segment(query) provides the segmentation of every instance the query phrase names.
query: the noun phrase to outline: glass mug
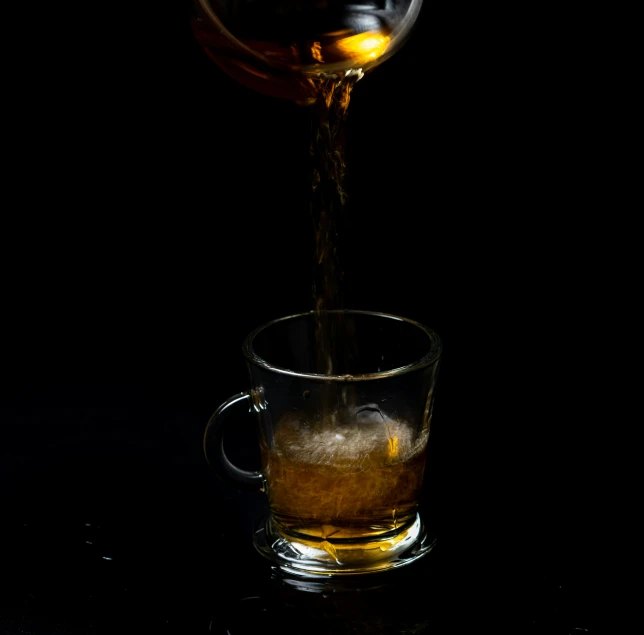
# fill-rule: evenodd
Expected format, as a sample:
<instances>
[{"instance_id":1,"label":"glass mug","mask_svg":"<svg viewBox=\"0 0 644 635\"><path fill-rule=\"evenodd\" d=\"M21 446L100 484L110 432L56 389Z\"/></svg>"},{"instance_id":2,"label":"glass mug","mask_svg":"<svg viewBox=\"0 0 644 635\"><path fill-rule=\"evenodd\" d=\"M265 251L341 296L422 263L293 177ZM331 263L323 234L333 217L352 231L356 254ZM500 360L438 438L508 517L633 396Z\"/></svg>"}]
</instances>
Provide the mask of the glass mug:
<instances>
[{"instance_id":1,"label":"glass mug","mask_svg":"<svg viewBox=\"0 0 644 635\"><path fill-rule=\"evenodd\" d=\"M250 374L251 388L226 400L213 414L204 433L204 451L211 466L227 481L261 489L268 495L269 513L255 533L254 543L259 552L284 570L304 574L356 574L380 571L409 564L429 552L434 543L418 513L442 342L434 331L412 320L381 313L348 310L305 313L281 318L257 328L246 339L242 347ZM238 468L226 457L223 440L227 420L240 406L257 414L262 470L254 472Z\"/></svg>"}]
</instances>

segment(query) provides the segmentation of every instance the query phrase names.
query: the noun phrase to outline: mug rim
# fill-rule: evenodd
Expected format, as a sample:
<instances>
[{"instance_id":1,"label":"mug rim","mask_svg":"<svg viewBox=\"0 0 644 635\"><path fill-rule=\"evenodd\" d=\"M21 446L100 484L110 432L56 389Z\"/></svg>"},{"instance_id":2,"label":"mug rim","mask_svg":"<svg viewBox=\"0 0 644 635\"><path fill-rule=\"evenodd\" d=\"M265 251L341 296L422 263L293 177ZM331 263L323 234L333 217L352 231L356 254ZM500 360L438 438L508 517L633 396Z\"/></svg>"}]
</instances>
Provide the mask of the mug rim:
<instances>
[{"instance_id":1,"label":"mug rim","mask_svg":"<svg viewBox=\"0 0 644 635\"><path fill-rule=\"evenodd\" d=\"M430 350L421 358L411 363L391 370L353 375L339 375L299 372L271 364L259 356L253 349L253 341L257 335L272 325L286 321L314 315L316 310L286 316L272 320L254 329L245 339L242 346L242 351L248 361L264 369L284 375L317 381L344 382L367 381L402 375L428 366L434 363L439 359L442 352L442 342L438 334L432 329L414 320L396 315L382 312L344 309L337 310L324 310L319 313L330 314L336 313L368 315L387 318L392 320L401 321L421 329L430 338Z\"/></svg>"}]
</instances>

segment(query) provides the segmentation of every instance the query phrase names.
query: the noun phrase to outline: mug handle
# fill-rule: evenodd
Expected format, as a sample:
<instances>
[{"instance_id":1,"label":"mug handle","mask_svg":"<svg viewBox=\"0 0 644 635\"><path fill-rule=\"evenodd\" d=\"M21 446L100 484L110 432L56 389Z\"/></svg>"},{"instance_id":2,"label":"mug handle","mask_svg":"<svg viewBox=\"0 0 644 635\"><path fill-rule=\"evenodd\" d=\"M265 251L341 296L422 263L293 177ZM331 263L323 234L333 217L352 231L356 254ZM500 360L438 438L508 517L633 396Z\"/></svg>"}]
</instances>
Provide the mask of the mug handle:
<instances>
[{"instance_id":1,"label":"mug handle","mask_svg":"<svg viewBox=\"0 0 644 635\"><path fill-rule=\"evenodd\" d=\"M209 420L204 433L203 447L206 459L210 466L226 481L235 485L242 485L256 489L263 489L264 475L258 471L253 472L241 469L232 464L225 453L223 441L226 422L234 406L238 404L247 404L247 412L252 411L254 404L253 396L251 391L244 391L229 398L219 406ZM209 446L213 448L212 459L209 455L208 450Z\"/></svg>"}]
</instances>

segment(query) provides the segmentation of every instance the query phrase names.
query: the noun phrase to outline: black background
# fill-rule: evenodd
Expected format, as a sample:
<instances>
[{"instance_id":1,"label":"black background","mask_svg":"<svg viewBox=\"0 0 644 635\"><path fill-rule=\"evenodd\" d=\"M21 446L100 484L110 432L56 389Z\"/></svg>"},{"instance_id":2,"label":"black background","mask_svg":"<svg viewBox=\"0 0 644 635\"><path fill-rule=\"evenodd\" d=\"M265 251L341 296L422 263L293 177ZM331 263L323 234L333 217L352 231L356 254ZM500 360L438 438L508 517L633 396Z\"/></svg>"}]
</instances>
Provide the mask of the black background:
<instances>
[{"instance_id":1,"label":"black background","mask_svg":"<svg viewBox=\"0 0 644 635\"><path fill-rule=\"evenodd\" d=\"M6 77L5 211L2 223L2 365L0 449L4 580L0 627L13 632L201 632L226 626L225 608L248 594L265 572L249 541L261 499L234 491L215 480L202 456L201 438L207 418L225 398L248 387L240 346L248 331L268 320L311 308L312 228L308 211L308 114L300 106L254 93L229 79L199 48L189 28L187 1L16 10L13 56ZM350 308L390 312L421 321L442 335L444 351L435 410L431 500L440 530L443 566L458 588L445 602L468 628L486 623L518 633L590 631L589 430L601 376L586 354L589 338L583 319L597 300L590 292L596 273L585 209L601 194L592 172L592 146L581 85L586 69L571 45L564 45L565 22L534 10L426 3L412 38L404 48L355 87L346 125L349 198L342 247ZM252 442L252 431L239 431L238 444ZM251 449L238 458L250 465L256 457Z\"/></svg>"}]
</instances>

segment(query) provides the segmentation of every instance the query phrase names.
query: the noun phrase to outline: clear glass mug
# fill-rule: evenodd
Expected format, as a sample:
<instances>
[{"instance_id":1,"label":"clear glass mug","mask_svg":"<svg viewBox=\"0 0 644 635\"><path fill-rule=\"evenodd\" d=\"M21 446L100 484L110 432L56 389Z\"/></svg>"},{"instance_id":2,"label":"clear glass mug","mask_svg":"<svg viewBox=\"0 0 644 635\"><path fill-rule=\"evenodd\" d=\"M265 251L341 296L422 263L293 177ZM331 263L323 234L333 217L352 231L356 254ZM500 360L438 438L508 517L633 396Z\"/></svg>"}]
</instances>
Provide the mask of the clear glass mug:
<instances>
[{"instance_id":1,"label":"clear glass mug","mask_svg":"<svg viewBox=\"0 0 644 635\"><path fill-rule=\"evenodd\" d=\"M250 374L251 388L228 399L213 413L204 433L204 451L211 466L227 481L261 489L268 495L269 514L255 533L255 547L284 570L306 574L355 574L379 571L408 564L429 552L434 543L418 512L423 479L442 341L434 331L414 321L387 314L362 311L324 311L283 317L257 328L246 339L242 347ZM257 414L262 471L250 472L233 465L225 454L223 439L229 415L244 410Z\"/></svg>"}]
</instances>

